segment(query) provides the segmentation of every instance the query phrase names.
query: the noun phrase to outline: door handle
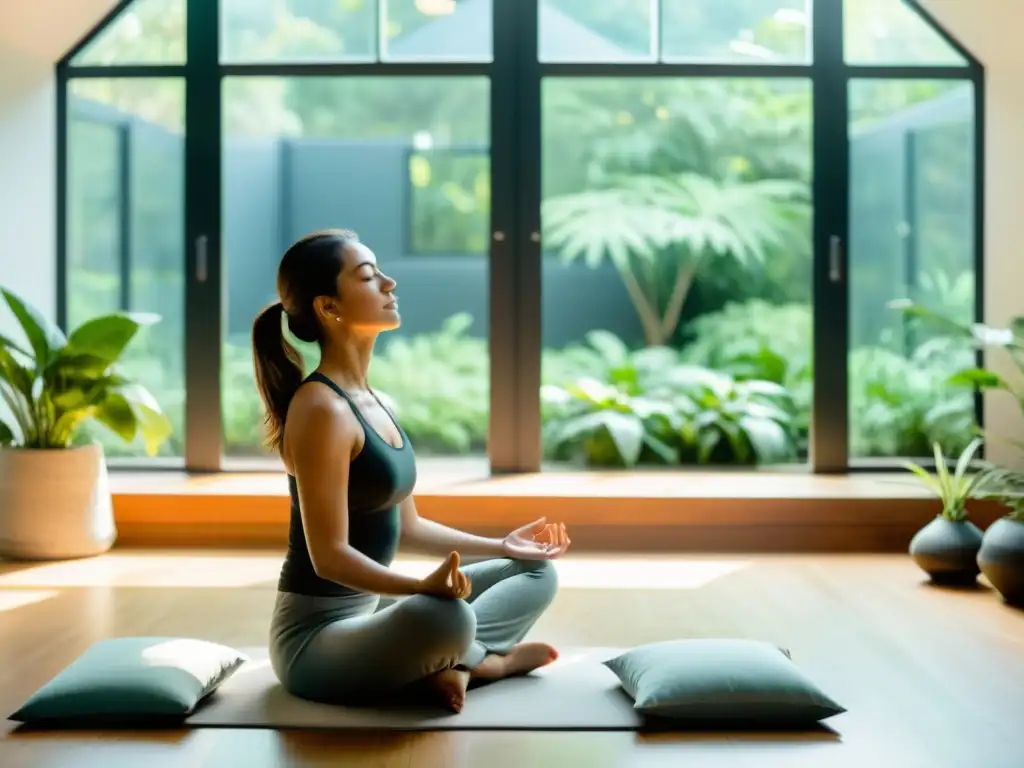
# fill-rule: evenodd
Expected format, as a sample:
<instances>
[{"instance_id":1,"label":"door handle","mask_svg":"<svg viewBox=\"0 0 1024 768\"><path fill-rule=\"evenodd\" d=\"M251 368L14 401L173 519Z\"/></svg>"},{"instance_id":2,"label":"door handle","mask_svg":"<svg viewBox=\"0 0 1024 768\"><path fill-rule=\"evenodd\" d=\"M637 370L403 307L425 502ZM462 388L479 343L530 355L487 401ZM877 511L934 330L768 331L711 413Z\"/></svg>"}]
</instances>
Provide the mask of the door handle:
<instances>
[{"instance_id":1,"label":"door handle","mask_svg":"<svg viewBox=\"0 0 1024 768\"><path fill-rule=\"evenodd\" d=\"M197 282L202 283L206 282L208 275L208 237L204 234L196 238L195 245L195 275Z\"/></svg>"},{"instance_id":2,"label":"door handle","mask_svg":"<svg viewBox=\"0 0 1024 768\"><path fill-rule=\"evenodd\" d=\"M836 283L842 282L843 276L843 255L842 242L839 236L831 235L829 241L829 278L831 282Z\"/></svg>"}]
</instances>

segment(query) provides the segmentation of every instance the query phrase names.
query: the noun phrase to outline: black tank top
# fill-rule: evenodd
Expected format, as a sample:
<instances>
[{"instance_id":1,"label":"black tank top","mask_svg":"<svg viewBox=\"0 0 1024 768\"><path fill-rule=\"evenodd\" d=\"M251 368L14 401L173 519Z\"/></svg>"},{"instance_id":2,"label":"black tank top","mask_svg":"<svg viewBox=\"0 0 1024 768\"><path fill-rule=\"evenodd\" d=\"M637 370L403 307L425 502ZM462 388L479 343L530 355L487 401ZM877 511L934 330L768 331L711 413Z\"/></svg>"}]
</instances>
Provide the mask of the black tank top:
<instances>
[{"instance_id":1,"label":"black tank top","mask_svg":"<svg viewBox=\"0 0 1024 768\"><path fill-rule=\"evenodd\" d=\"M363 428L365 435L364 447L350 463L348 497L348 543L355 549L381 565L390 566L397 551L400 535L400 520L398 504L412 492L416 479L415 456L408 437L396 420L395 424L401 436L402 446L397 448L388 443L364 418L359 409L339 386L319 372L314 372L305 380L322 382L347 401ZM279 591L315 596L351 596L360 592L317 576L313 568L306 543L295 477L288 475L291 504L288 549L278 582Z\"/></svg>"}]
</instances>

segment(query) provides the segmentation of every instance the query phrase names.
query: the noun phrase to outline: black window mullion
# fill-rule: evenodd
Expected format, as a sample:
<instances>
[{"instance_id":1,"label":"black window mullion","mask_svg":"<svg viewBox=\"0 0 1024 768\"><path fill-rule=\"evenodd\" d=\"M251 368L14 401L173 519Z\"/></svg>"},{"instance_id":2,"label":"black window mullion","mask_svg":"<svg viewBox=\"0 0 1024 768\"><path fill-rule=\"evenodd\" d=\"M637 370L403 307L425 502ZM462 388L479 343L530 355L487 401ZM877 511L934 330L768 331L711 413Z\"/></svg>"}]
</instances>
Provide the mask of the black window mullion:
<instances>
[{"instance_id":1,"label":"black window mullion","mask_svg":"<svg viewBox=\"0 0 1024 768\"><path fill-rule=\"evenodd\" d=\"M814 473L841 473L847 471L849 447L848 381L849 295L848 232L849 162L848 121L848 82L844 61L844 36L842 4L838 2L816 3L813 18L813 42L812 99L813 130L812 197L814 209L813 240L813 393L809 458Z\"/></svg>"},{"instance_id":2,"label":"black window mullion","mask_svg":"<svg viewBox=\"0 0 1024 768\"><path fill-rule=\"evenodd\" d=\"M221 470L222 447L221 348L223 341L223 276L221 266L221 81L219 71L219 0L187 3L187 36L185 116L185 299L183 308L185 321L185 465L189 471L213 472Z\"/></svg>"},{"instance_id":3,"label":"black window mullion","mask_svg":"<svg viewBox=\"0 0 1024 768\"><path fill-rule=\"evenodd\" d=\"M517 420L519 416L517 338L518 276L520 272L516 242L518 203L517 193L519 158L517 142L517 89L519 77L517 58L518 33L516 0L494 0L493 19L493 60L490 85L491 177L490 245L489 258L489 314L490 394L488 452L491 472L497 474L518 472L520 468Z\"/></svg>"},{"instance_id":4,"label":"black window mullion","mask_svg":"<svg viewBox=\"0 0 1024 768\"><path fill-rule=\"evenodd\" d=\"M542 164L541 113L541 66L539 62L539 0L503 0L515 3L519 14L517 49L519 81L517 90L518 178L518 199L519 217L515 240L518 268L516 317L518 329L516 342L517 372L517 419L519 456L518 465L521 472L539 472L542 463L541 408L540 399L543 313L542 306L543 278L542 274L541 169Z\"/></svg>"}]
</instances>

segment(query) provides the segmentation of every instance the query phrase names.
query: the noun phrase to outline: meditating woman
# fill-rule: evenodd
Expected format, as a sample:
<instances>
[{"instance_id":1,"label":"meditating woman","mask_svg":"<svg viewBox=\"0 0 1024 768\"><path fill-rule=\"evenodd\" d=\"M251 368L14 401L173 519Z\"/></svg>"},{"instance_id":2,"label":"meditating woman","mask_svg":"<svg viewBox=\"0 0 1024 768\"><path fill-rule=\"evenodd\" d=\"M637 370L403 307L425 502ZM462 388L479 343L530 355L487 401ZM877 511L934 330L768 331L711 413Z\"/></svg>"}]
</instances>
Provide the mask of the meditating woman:
<instances>
[{"instance_id":1,"label":"meditating woman","mask_svg":"<svg viewBox=\"0 0 1024 768\"><path fill-rule=\"evenodd\" d=\"M564 553L570 543L563 525L536 521L498 539L480 538L419 517L412 497L417 468L409 438L366 382L376 336L400 326L394 280L381 273L374 254L350 231L333 230L311 234L289 247L280 264L277 279L279 300L256 317L253 334L256 380L265 405L269 445L280 454L288 474L291 502L289 546L280 575L270 637L270 658L276 674L287 691L306 699L345 704L379 701L420 682L432 688L445 706L461 711L470 679L489 680L526 673L555 660L557 651L547 644L520 642L556 594L556 573L550 561ZM400 545L448 555L431 574L419 580L389 568ZM283 320L298 339L319 344L322 359L317 370L305 378L298 353L283 337ZM492 558L463 566L459 553Z\"/></svg>"}]
</instances>

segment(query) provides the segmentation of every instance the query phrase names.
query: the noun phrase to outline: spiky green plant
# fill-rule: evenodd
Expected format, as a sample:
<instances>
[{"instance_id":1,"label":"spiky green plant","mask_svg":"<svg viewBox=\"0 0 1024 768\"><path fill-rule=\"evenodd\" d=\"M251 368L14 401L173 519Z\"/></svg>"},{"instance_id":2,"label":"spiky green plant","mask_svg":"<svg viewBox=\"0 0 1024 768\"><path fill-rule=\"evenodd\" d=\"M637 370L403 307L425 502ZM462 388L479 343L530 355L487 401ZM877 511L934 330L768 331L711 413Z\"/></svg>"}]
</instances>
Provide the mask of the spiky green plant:
<instances>
[{"instance_id":1,"label":"spiky green plant","mask_svg":"<svg viewBox=\"0 0 1024 768\"><path fill-rule=\"evenodd\" d=\"M975 438L961 454L955 465L954 471L950 472L941 447L938 443L933 443L936 471L934 475L919 465L912 462L905 462L904 466L920 479L924 485L938 497L942 504L941 516L953 522L964 522L967 518L967 502L972 499L981 497L980 489L991 479L993 470L985 466L975 473L969 473L974 456L983 442L981 438Z\"/></svg>"},{"instance_id":2,"label":"spiky green plant","mask_svg":"<svg viewBox=\"0 0 1024 768\"><path fill-rule=\"evenodd\" d=\"M1024 471L1005 468L994 468L988 475L985 483L978 493L980 497L996 501L1006 507L1009 511L1006 517L1017 522L1024 523Z\"/></svg>"}]
</instances>

